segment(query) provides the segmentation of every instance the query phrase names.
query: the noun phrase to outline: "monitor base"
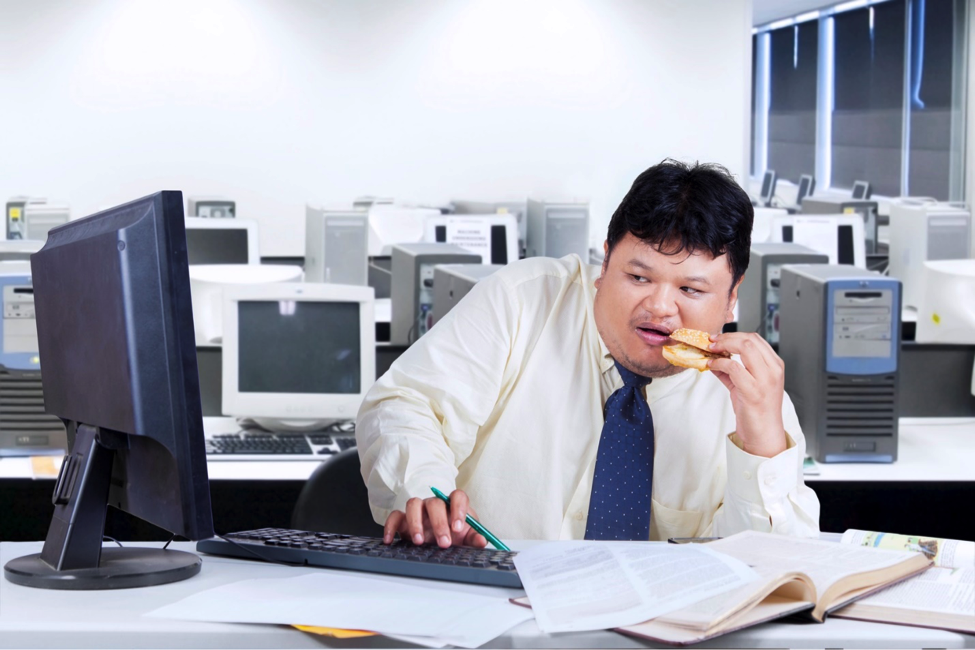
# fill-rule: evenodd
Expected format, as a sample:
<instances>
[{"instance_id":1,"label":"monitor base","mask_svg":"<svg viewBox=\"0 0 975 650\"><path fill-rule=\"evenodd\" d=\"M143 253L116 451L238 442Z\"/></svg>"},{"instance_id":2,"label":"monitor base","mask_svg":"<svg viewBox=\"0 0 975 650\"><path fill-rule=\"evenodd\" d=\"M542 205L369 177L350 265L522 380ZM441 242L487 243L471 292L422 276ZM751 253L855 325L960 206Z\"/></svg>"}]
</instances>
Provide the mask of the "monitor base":
<instances>
[{"instance_id":1,"label":"monitor base","mask_svg":"<svg viewBox=\"0 0 975 650\"><path fill-rule=\"evenodd\" d=\"M97 590L145 587L176 582L190 578L200 572L202 562L199 556L187 552L154 548L118 547L102 549L99 567L58 571L40 558L40 554L34 554L10 560L4 567L5 578L12 583L28 587L65 590Z\"/></svg>"}]
</instances>

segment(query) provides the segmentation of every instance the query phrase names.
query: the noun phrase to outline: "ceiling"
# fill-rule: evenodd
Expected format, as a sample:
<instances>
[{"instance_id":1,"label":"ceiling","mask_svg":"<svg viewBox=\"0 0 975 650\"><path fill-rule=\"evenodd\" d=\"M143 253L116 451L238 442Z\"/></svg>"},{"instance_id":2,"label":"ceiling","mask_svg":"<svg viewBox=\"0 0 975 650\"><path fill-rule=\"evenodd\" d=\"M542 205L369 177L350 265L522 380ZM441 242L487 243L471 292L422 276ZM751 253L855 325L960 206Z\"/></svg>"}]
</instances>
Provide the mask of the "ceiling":
<instances>
[{"instance_id":1,"label":"ceiling","mask_svg":"<svg viewBox=\"0 0 975 650\"><path fill-rule=\"evenodd\" d=\"M778 19L789 17L826 6L837 4L841 0L753 0L753 26L763 25Z\"/></svg>"}]
</instances>

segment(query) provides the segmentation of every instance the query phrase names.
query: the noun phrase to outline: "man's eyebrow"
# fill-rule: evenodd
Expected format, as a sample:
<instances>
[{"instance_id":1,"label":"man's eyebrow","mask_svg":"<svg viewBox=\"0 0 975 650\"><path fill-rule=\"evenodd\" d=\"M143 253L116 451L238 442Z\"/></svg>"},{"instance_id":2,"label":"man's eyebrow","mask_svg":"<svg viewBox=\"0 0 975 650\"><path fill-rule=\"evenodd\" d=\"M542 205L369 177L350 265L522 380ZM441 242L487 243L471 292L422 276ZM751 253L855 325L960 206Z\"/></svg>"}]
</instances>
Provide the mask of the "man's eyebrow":
<instances>
[{"instance_id":1,"label":"man's eyebrow","mask_svg":"<svg viewBox=\"0 0 975 650\"><path fill-rule=\"evenodd\" d=\"M653 271L652 267L638 259L634 258L628 261L628 265L637 267L644 270L649 271Z\"/></svg>"},{"instance_id":2,"label":"man's eyebrow","mask_svg":"<svg viewBox=\"0 0 975 650\"><path fill-rule=\"evenodd\" d=\"M707 278L703 276L688 276L683 278L683 281L689 283L696 283L705 285L709 287L712 285L711 281ZM647 271L652 271L654 268L638 259L635 258L628 261L627 265Z\"/></svg>"}]
</instances>

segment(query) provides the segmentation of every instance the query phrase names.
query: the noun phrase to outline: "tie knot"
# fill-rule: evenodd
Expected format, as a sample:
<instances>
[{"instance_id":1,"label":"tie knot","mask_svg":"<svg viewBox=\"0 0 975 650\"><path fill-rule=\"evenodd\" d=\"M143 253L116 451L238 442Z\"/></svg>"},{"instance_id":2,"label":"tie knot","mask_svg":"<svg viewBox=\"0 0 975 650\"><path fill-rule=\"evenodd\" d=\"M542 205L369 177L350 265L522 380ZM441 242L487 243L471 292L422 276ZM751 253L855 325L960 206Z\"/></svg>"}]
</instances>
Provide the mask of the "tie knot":
<instances>
[{"instance_id":1,"label":"tie knot","mask_svg":"<svg viewBox=\"0 0 975 650\"><path fill-rule=\"evenodd\" d=\"M617 361L614 360L615 365L626 387L641 388L650 383L653 379L634 373L626 368Z\"/></svg>"}]
</instances>

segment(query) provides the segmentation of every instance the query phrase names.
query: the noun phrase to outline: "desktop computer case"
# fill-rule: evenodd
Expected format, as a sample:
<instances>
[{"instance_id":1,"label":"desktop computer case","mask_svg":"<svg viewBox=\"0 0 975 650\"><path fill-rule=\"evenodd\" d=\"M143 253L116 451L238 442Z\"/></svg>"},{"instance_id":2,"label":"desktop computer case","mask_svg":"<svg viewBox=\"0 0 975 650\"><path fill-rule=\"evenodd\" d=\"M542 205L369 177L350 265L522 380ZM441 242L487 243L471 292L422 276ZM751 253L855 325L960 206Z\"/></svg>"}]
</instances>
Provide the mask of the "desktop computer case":
<instances>
[{"instance_id":1,"label":"desktop computer case","mask_svg":"<svg viewBox=\"0 0 975 650\"><path fill-rule=\"evenodd\" d=\"M897 367L900 348L900 285L898 281L853 267L828 265L798 265L783 267L781 287L781 334L779 353L785 364L785 388L795 407L807 445L807 454L820 462L893 462L897 457L900 379ZM884 372L861 372L870 367L872 359L843 359L847 372L834 372L827 367L828 341L837 326L836 308L829 314L829 292L837 288L846 289L854 283L866 291L893 289L893 298L889 318L890 334L893 338L893 368L887 367Z\"/></svg>"}]
</instances>

